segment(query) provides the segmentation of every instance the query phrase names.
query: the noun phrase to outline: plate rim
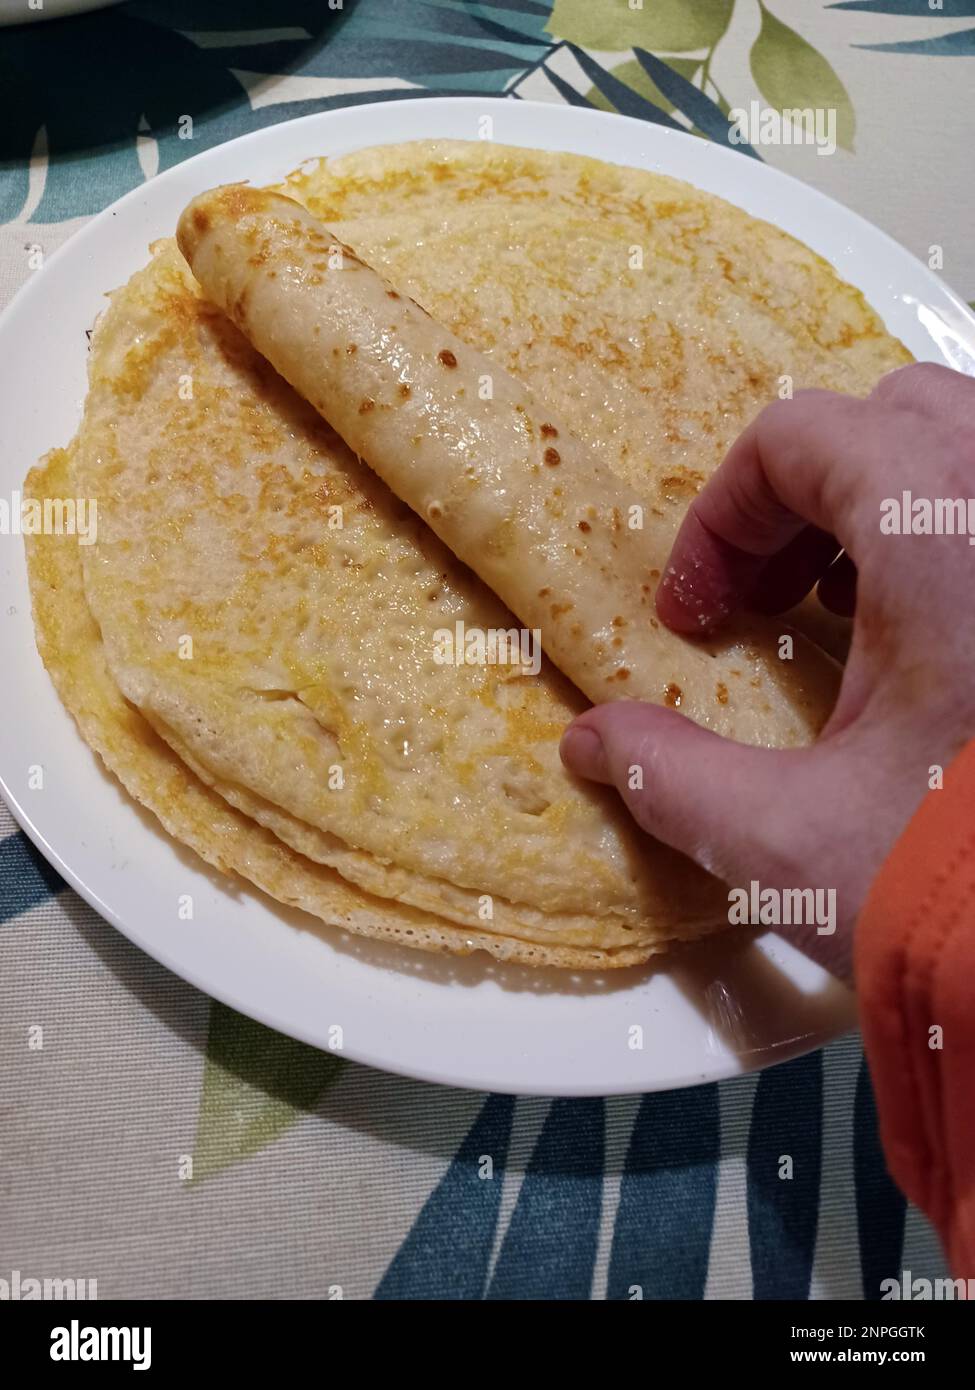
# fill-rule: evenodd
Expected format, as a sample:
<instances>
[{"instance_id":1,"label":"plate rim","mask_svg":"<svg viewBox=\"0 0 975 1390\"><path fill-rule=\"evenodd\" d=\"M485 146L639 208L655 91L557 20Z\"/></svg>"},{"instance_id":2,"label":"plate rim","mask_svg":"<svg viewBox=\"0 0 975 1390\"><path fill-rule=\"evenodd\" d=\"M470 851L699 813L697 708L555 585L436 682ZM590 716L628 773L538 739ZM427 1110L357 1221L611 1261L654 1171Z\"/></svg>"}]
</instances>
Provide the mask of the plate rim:
<instances>
[{"instance_id":1,"label":"plate rim","mask_svg":"<svg viewBox=\"0 0 975 1390\"><path fill-rule=\"evenodd\" d=\"M404 106L423 116L463 106L481 115L497 108L541 113L566 127L566 152L572 152L572 125L588 124L617 130L621 121L651 144L679 142L694 148L698 158L703 144L710 159L741 160L740 152L628 117L535 101L514 101L504 96L404 97L392 103L363 102L342 106L250 131L180 162L130 191L89 219L45 260L45 269L64 259L81 256L119 213L154 197L162 181L175 184L197 170L226 161L228 154L258 143L277 144L285 130L323 128L323 145L327 145L327 127L369 113ZM674 1089L724 1079L803 1055L845 1035L853 1025L848 1018L843 1026L775 1048L775 1057L749 1062L737 1054L713 1066L707 1074L671 1072L666 1080L648 1077L607 1088L606 1080L548 1080L543 1084L489 1076L491 1060L485 1060L483 1074L460 1076L441 1063L401 1063L384 1052L358 1045L341 1051L343 1056L369 1066L424 1081L454 1087L511 1094L554 1096L606 1096ZM240 998L234 990L182 961L166 941L125 921L71 865L49 839L0 767L0 791L17 824L76 893L128 940L193 987L273 1029L325 1051L322 1039L298 1021L282 1017L274 1008ZM873 239L881 238L898 257L909 257L968 329L975 349L975 315L961 297L887 233L856 212L790 174L765 164L765 175L802 190L803 198L840 211L848 226L866 228ZM44 299L44 273L25 282L0 314L0 342L19 316ZM35 647L25 655L44 681L51 682ZM396 145L414 139L451 139L455 135L407 135L382 142ZM622 161L611 150L599 157L634 168L631 149ZM339 154L376 144L368 138L340 147ZM61 707L77 741L84 743L71 715ZM152 817L156 833L168 842L172 838ZM118 786L131 809L138 805ZM530 128L524 148L533 148ZM507 135L502 143L519 143ZM636 167L653 168L651 162Z\"/></svg>"}]
</instances>

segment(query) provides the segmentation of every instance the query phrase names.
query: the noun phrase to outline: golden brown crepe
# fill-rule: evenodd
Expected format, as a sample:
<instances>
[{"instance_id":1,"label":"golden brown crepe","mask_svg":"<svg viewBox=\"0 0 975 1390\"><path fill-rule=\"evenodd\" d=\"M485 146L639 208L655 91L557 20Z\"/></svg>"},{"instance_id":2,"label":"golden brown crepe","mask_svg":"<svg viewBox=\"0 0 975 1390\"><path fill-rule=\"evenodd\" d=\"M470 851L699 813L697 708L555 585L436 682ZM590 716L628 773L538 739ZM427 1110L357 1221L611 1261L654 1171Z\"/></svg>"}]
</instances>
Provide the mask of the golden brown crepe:
<instances>
[{"instance_id":1,"label":"golden brown crepe","mask_svg":"<svg viewBox=\"0 0 975 1390\"><path fill-rule=\"evenodd\" d=\"M667 551L644 534L645 499L573 436L547 402L393 289L300 204L275 192L231 184L194 199L180 218L177 243L208 297L231 317L252 344L336 430L347 443L513 611L564 673L594 702L623 697L677 704L688 717L744 742L789 746L815 735L836 694L839 669L820 649L796 635L788 662L778 654L782 622L742 618L717 641L691 641L667 631L654 616L654 596ZM762 682L767 696L762 705L719 699L743 668Z\"/></svg>"},{"instance_id":2,"label":"golden brown crepe","mask_svg":"<svg viewBox=\"0 0 975 1390\"><path fill-rule=\"evenodd\" d=\"M443 665L434 660L432 634L446 625L506 629L513 618L380 483L202 295L172 242L161 244L152 263L114 297L93 335L85 419L69 454L75 494L98 497L98 544L81 548L86 601L97 624L106 664L120 691L200 780L281 841L360 887L481 933L489 926L501 939L597 950L600 961L666 937L697 934L721 919L724 901L715 884L675 853L641 837L614 796L571 780L558 759L559 734L585 702L546 665L535 678L503 665ZM333 508L341 510L342 527L328 529Z\"/></svg>"},{"instance_id":3,"label":"golden brown crepe","mask_svg":"<svg viewBox=\"0 0 975 1390\"><path fill-rule=\"evenodd\" d=\"M328 868L295 853L268 831L238 812L194 776L133 706L123 698L108 672L99 631L86 606L78 548L63 536L37 534L26 538L34 620L39 650L64 704L73 716L83 737L134 798L153 813L169 833L214 868L254 885L282 904L301 909L322 922L357 935L429 951L465 955L481 950L503 962L593 970L633 965L648 959L645 940L611 951L547 941L537 943L481 928L468 929L385 896L373 897ZM72 485L69 453L55 449L27 477L28 494L39 499L69 496Z\"/></svg>"},{"instance_id":4,"label":"golden brown crepe","mask_svg":"<svg viewBox=\"0 0 975 1390\"><path fill-rule=\"evenodd\" d=\"M642 961L669 941L726 924L726 891L675 854L637 834L611 793L572 782L557 759L559 733L585 702L546 662L536 676L502 665L443 667L432 658L430 634L440 628L510 629L513 616L350 451L200 292L172 241L112 301L95 332L84 421L75 441L29 483L57 495L98 497L99 542L80 551L65 537L34 537L29 560L39 647L85 737L135 796L202 856L331 923L433 949L485 949L500 958L592 968ZM295 175L286 186L395 287L547 402L572 432L642 497L664 538L734 436L788 373L795 383L867 391L881 373L907 357L852 288L794 241L683 185L587 160L479 145L425 144L360 152ZM716 698L774 741L782 734L767 673L742 666ZM630 247L641 243L644 270L629 270ZM826 717L826 701L796 739Z\"/></svg>"}]
</instances>

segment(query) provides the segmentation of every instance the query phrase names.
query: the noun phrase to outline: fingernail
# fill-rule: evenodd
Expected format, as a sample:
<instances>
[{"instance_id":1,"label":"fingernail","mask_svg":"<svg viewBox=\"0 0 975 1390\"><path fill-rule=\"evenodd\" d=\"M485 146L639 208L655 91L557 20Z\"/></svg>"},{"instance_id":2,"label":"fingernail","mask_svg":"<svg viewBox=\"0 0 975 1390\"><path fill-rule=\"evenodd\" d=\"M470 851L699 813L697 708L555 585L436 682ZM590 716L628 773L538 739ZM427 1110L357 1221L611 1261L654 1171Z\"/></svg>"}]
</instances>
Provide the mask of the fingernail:
<instances>
[{"instance_id":1,"label":"fingernail","mask_svg":"<svg viewBox=\"0 0 975 1390\"><path fill-rule=\"evenodd\" d=\"M668 628L686 634L704 634L721 625L731 612L725 597L709 591L709 585L702 575L677 570L672 566L668 566L658 587L655 599L656 612Z\"/></svg>"},{"instance_id":2,"label":"fingernail","mask_svg":"<svg viewBox=\"0 0 975 1390\"><path fill-rule=\"evenodd\" d=\"M576 775L602 781L609 780L608 766L603 743L597 732L589 726L573 726L568 728L561 739L560 754L567 767Z\"/></svg>"}]
</instances>

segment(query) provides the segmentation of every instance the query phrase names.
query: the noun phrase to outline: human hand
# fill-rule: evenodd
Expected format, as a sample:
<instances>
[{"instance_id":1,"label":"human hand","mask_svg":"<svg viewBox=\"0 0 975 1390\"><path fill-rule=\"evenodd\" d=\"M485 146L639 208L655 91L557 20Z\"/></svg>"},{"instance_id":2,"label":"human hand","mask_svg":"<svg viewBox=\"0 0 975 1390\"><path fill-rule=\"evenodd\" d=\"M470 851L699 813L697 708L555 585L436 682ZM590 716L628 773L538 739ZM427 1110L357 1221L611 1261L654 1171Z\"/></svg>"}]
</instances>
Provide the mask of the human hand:
<instances>
[{"instance_id":1,"label":"human hand","mask_svg":"<svg viewBox=\"0 0 975 1390\"><path fill-rule=\"evenodd\" d=\"M657 594L657 614L668 627L686 635L714 629L742 605L777 613L791 607L818 581L819 600L835 611L854 615L853 640L836 708L815 746L789 751L756 749L720 738L671 709L628 701L598 706L576 719L562 738L562 761L577 775L616 786L640 826L738 888L835 890L835 936L819 935L815 926L782 931L836 973L849 976L853 926L874 875L929 787L975 730L975 500L975 394L975 381L948 369L923 363L886 376L866 401L814 390L767 407L745 431L687 512ZM941 501L958 534L890 533L902 514L904 492L929 510L935 528ZM631 767L643 767L643 790L629 790Z\"/></svg>"}]
</instances>

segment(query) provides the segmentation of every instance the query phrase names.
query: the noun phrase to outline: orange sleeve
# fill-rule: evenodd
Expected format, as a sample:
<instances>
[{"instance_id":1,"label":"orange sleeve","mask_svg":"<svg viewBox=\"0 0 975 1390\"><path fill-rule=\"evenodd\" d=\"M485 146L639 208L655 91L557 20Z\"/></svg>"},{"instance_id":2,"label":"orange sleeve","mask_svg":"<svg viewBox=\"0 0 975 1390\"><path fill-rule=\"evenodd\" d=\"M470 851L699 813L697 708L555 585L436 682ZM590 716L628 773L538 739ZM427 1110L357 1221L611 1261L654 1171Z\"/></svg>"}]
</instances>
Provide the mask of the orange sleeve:
<instances>
[{"instance_id":1,"label":"orange sleeve","mask_svg":"<svg viewBox=\"0 0 975 1390\"><path fill-rule=\"evenodd\" d=\"M863 1037L877 1100L881 1136L891 1174L904 1193L926 1212L940 1233L955 1278L975 1278L975 740L964 748L947 770L943 789L929 792L877 876L856 925L855 964Z\"/></svg>"}]
</instances>

